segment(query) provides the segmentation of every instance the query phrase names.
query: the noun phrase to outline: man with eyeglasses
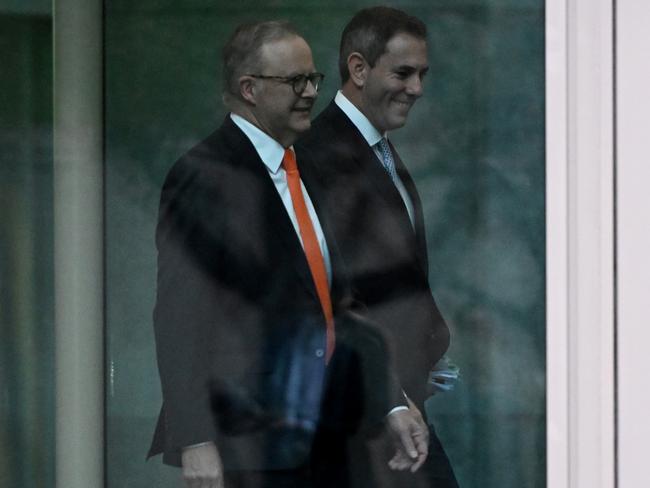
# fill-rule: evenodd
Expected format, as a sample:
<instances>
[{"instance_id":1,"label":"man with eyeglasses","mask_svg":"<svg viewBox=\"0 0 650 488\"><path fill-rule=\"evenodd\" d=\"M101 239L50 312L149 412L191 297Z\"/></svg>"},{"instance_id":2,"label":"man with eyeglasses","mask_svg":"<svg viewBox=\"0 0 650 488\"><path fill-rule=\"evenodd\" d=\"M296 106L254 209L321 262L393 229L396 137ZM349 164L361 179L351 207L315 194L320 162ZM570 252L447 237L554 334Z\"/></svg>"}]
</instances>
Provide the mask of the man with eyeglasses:
<instances>
[{"instance_id":1,"label":"man with eyeglasses","mask_svg":"<svg viewBox=\"0 0 650 488\"><path fill-rule=\"evenodd\" d=\"M349 298L335 244L327 235L327 220L318 207L318 190L301 171L301 161L308 156L292 148L297 136L310 128L310 115L323 74L316 73L309 46L289 23L274 21L240 25L223 49L224 100L231 111L219 129L180 158L170 170L162 190L157 231L158 273L154 325L163 405L149 455L163 453L163 462L181 467L187 487L233 488L277 486L301 488L349 486L345 440L352 432L381 421L391 406L387 398L365 392L386 382L382 358L384 345L370 324L349 312Z\"/></svg>"}]
</instances>

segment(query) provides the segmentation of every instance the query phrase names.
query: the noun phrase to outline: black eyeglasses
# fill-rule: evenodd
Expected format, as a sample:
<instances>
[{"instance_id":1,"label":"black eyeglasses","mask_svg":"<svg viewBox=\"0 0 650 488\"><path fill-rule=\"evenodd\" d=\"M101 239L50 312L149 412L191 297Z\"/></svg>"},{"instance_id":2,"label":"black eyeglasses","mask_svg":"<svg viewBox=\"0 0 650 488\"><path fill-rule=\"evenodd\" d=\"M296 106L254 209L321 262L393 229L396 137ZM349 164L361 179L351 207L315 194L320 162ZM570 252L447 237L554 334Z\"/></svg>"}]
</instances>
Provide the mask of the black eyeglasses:
<instances>
[{"instance_id":1,"label":"black eyeglasses","mask_svg":"<svg viewBox=\"0 0 650 488\"><path fill-rule=\"evenodd\" d=\"M316 73L305 74L301 74L291 77L258 75L252 74L246 75L256 78L274 80L283 83L291 84L294 92L297 95L301 95L307 87L307 82L311 83L315 90L318 91L319 85L324 78L324 74L315 72Z\"/></svg>"}]
</instances>

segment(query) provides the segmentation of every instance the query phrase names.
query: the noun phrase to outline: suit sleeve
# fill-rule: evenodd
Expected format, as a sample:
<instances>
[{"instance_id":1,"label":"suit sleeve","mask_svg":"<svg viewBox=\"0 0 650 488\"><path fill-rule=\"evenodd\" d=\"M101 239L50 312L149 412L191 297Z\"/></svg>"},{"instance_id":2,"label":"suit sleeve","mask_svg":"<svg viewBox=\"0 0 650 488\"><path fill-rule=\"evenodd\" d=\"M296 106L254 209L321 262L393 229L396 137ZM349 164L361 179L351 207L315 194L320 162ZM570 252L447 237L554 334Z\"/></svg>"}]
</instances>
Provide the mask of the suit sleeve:
<instances>
[{"instance_id":1,"label":"suit sleeve","mask_svg":"<svg viewBox=\"0 0 650 488\"><path fill-rule=\"evenodd\" d=\"M210 345L213 341L214 320L221 315L218 309L219 281L212 272L219 258L219 242L206 232L205 209L209 207L208 196L198 174L177 164L167 178L162 194L156 238L158 257L157 291L154 319L157 359L163 394L163 406L166 437L164 450L177 450L185 446L217 440L216 426L210 393L211 371ZM214 226L218 226L218 222L210 222Z\"/></svg>"}]
</instances>

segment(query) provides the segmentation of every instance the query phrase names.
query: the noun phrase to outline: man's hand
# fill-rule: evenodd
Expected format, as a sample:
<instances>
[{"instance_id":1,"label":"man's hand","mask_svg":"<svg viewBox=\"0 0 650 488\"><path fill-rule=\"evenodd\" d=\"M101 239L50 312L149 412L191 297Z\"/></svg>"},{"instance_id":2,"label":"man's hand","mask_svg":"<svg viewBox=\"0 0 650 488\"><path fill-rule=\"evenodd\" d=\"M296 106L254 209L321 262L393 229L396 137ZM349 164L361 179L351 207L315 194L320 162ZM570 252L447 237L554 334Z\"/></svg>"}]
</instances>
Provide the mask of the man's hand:
<instances>
[{"instance_id":1,"label":"man's hand","mask_svg":"<svg viewBox=\"0 0 650 488\"><path fill-rule=\"evenodd\" d=\"M423 419L419 410L409 399L409 409L394 412L389 415L387 420L389 432L393 439L396 449L396 453L388 463L389 467L394 470L404 470L409 469L413 473L419 469L427 458L429 434L427 426Z\"/></svg>"},{"instance_id":2,"label":"man's hand","mask_svg":"<svg viewBox=\"0 0 650 488\"><path fill-rule=\"evenodd\" d=\"M429 428L417 406L412 402L410 398L407 398L409 409L415 420L423 431L425 438L425 442L427 446L427 451L428 453L429 435Z\"/></svg>"},{"instance_id":3,"label":"man's hand","mask_svg":"<svg viewBox=\"0 0 650 488\"><path fill-rule=\"evenodd\" d=\"M224 488L223 473L223 468L220 456L216 446L212 441L204 444L184 448L182 454L182 472L183 478L188 488Z\"/></svg>"}]
</instances>

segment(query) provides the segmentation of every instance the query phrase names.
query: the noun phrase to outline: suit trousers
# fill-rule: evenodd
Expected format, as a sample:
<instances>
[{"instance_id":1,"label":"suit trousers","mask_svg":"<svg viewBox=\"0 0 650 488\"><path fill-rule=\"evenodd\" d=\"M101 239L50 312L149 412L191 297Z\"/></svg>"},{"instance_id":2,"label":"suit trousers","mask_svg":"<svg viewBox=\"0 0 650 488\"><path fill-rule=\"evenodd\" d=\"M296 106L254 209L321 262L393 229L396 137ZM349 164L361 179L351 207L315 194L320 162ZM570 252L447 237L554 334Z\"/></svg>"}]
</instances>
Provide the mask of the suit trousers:
<instances>
[{"instance_id":1,"label":"suit trousers","mask_svg":"<svg viewBox=\"0 0 650 488\"><path fill-rule=\"evenodd\" d=\"M340 438L321 436L315 444L310 462L296 469L271 471L248 471L226 472L225 478L226 488L459 488L454 472L434 429L430 426L429 456L422 467L415 474L408 471L393 471L388 467L387 462L395 452L392 443L385 435L372 440L364 439L354 439L342 443Z\"/></svg>"},{"instance_id":2,"label":"suit trousers","mask_svg":"<svg viewBox=\"0 0 650 488\"><path fill-rule=\"evenodd\" d=\"M433 426L429 425L429 445L428 456L425 462L415 474L408 471L395 471L390 469L387 464L388 460L395 454L395 449L392 439L385 433L373 439L360 441L362 445L351 447L350 452L353 458L349 465L351 469L350 477L351 483L350 488L459 488L453 469Z\"/></svg>"}]
</instances>

